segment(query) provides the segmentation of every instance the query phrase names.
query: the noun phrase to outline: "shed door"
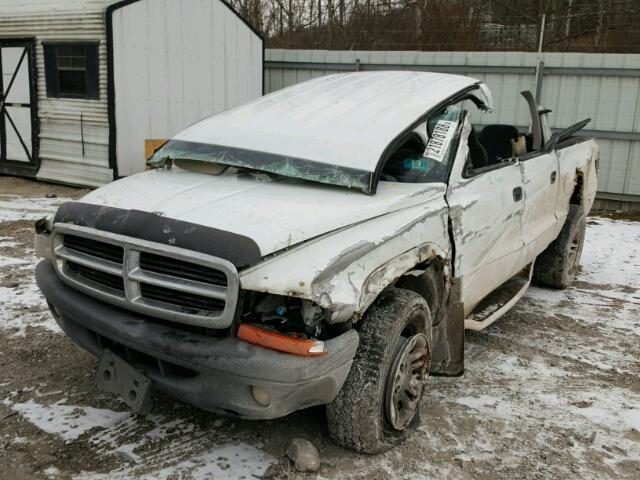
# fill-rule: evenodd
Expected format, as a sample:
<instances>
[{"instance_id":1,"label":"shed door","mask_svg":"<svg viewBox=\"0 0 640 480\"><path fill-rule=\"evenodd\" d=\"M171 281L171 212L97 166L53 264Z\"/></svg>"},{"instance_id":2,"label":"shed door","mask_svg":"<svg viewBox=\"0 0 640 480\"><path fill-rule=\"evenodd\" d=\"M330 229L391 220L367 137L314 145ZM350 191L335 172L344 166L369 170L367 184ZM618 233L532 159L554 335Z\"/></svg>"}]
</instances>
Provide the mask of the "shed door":
<instances>
[{"instance_id":1,"label":"shed door","mask_svg":"<svg viewBox=\"0 0 640 480\"><path fill-rule=\"evenodd\" d=\"M38 168L38 125L36 99L34 44L32 40L0 40L0 172L19 175L35 175Z\"/></svg>"}]
</instances>

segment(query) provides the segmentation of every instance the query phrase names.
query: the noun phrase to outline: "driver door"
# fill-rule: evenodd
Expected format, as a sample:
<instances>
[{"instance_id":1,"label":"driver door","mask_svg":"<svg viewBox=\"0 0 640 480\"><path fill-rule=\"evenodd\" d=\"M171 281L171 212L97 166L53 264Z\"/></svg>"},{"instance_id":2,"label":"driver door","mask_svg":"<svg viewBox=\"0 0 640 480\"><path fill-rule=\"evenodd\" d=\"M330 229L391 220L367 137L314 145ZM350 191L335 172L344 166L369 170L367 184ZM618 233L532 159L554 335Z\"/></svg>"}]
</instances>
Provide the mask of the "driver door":
<instances>
[{"instance_id":1,"label":"driver door","mask_svg":"<svg viewBox=\"0 0 640 480\"><path fill-rule=\"evenodd\" d=\"M470 168L468 140L472 127L466 114L447 190L447 200L450 211L451 230L454 243L454 275L461 279L461 299L464 305L465 317L487 295L524 268L525 256L523 226L525 203L523 179L519 159L514 159L476 169Z\"/></svg>"}]
</instances>

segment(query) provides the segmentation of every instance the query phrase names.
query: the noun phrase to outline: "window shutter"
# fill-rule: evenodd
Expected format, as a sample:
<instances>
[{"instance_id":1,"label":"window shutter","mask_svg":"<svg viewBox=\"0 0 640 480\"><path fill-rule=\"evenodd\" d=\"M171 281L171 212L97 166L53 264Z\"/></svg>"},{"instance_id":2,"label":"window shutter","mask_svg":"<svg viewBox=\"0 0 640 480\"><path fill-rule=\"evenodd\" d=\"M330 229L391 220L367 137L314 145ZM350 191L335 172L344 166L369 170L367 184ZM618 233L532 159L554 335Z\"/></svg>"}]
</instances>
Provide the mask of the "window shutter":
<instances>
[{"instance_id":1,"label":"window shutter","mask_svg":"<svg viewBox=\"0 0 640 480\"><path fill-rule=\"evenodd\" d=\"M99 67L98 48L98 44L88 44L86 47L87 56L86 61L86 76L87 82L86 86L87 90L87 94L86 98L91 99L99 99Z\"/></svg>"},{"instance_id":2,"label":"window shutter","mask_svg":"<svg viewBox=\"0 0 640 480\"><path fill-rule=\"evenodd\" d=\"M47 96L54 98L58 97L59 87L58 89L57 62L55 45L45 44L43 45L44 57L45 75Z\"/></svg>"}]
</instances>

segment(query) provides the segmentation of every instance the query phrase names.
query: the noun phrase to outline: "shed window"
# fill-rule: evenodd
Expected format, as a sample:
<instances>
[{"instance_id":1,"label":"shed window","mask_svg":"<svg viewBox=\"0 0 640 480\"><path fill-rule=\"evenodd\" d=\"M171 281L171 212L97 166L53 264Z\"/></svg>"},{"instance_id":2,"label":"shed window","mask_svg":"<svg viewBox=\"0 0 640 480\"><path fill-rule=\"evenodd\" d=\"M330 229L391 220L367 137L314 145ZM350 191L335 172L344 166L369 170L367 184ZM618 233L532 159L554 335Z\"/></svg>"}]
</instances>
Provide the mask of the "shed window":
<instances>
[{"instance_id":1,"label":"shed window","mask_svg":"<svg viewBox=\"0 0 640 480\"><path fill-rule=\"evenodd\" d=\"M63 98L99 99L98 59L98 45L94 43L67 43L63 44L44 44L45 70L47 93L47 97Z\"/></svg>"}]
</instances>

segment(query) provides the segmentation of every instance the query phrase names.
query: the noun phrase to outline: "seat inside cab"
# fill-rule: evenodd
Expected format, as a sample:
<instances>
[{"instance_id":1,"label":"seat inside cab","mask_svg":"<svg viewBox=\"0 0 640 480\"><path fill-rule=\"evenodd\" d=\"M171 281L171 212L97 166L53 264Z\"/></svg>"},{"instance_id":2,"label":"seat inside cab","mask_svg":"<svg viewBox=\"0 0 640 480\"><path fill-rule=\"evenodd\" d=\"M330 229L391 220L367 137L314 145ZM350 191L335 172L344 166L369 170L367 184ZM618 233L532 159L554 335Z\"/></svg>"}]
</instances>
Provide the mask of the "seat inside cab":
<instances>
[{"instance_id":1,"label":"seat inside cab","mask_svg":"<svg viewBox=\"0 0 640 480\"><path fill-rule=\"evenodd\" d=\"M472 166L476 169L498 164L512 158L524 155L532 150L532 140L529 135L522 135L514 125L495 124L488 125L481 129L479 133L474 129L471 130L468 141Z\"/></svg>"}]
</instances>

